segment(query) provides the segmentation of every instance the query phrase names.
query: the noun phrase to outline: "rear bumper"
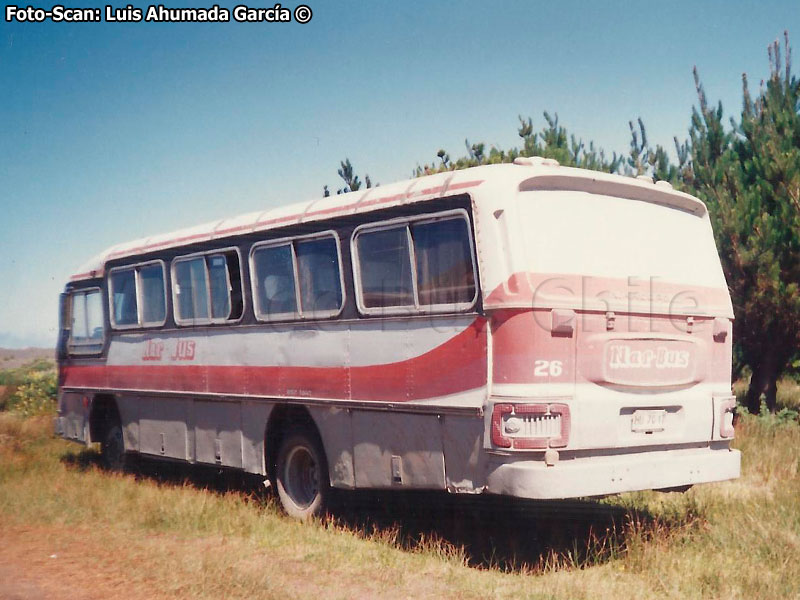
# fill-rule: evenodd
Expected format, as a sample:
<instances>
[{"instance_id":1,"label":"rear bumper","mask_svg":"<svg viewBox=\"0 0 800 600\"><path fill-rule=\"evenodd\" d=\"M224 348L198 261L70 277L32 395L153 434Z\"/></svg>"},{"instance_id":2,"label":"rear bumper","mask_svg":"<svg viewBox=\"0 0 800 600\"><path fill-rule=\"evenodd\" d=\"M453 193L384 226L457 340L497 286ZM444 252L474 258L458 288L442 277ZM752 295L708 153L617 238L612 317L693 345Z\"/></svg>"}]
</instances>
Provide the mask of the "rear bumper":
<instances>
[{"instance_id":1,"label":"rear bumper","mask_svg":"<svg viewBox=\"0 0 800 600\"><path fill-rule=\"evenodd\" d=\"M593 456L560 460L555 466L549 467L541 460L520 460L490 464L487 490L491 493L534 499L557 499L606 495L638 490L669 488L739 478L741 457L739 450L726 449L693 448L689 449L661 450L618 455Z\"/></svg>"}]
</instances>

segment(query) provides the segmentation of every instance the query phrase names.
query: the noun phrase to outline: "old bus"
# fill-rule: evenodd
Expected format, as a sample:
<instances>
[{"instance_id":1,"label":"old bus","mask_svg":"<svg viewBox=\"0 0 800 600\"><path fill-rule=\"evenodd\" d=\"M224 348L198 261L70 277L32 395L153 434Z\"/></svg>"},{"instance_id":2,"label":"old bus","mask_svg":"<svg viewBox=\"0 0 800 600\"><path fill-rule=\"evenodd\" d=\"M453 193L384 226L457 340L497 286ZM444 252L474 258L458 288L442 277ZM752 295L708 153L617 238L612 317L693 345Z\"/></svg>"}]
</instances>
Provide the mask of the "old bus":
<instances>
[{"instance_id":1,"label":"old bus","mask_svg":"<svg viewBox=\"0 0 800 600\"><path fill-rule=\"evenodd\" d=\"M238 469L263 476L273 483L288 514L302 518L321 512L331 488L429 489L547 499L596 496L645 489L675 489L739 476L740 453L731 447L735 401L731 393L732 307L704 203L663 183L562 167L552 160L524 157L514 163L454 171L242 216L114 246L81 268L66 285L61 304L57 433L70 440L100 444L103 460L117 468L132 454Z\"/></svg>"}]
</instances>

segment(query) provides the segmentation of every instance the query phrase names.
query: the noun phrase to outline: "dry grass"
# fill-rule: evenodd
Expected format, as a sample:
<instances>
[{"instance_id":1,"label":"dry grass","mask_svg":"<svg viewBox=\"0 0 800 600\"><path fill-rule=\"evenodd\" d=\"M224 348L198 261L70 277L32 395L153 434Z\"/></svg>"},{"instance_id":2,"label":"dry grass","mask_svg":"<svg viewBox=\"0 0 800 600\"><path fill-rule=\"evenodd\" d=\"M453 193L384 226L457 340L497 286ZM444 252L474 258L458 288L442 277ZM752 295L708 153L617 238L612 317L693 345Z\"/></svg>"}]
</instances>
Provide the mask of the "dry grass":
<instances>
[{"instance_id":1,"label":"dry grass","mask_svg":"<svg viewBox=\"0 0 800 600\"><path fill-rule=\"evenodd\" d=\"M36 362L45 362L54 367L55 365L55 350L52 348L39 348L32 347L21 349L12 349L0 348L0 369L15 369Z\"/></svg>"},{"instance_id":2,"label":"dry grass","mask_svg":"<svg viewBox=\"0 0 800 600\"><path fill-rule=\"evenodd\" d=\"M786 409L796 412L800 412L800 382L790 377L785 377L778 382L776 404L778 410ZM748 381L745 379L740 379L734 383L733 390L740 404L744 404L744 399L747 389Z\"/></svg>"},{"instance_id":3,"label":"dry grass","mask_svg":"<svg viewBox=\"0 0 800 600\"><path fill-rule=\"evenodd\" d=\"M347 496L331 520L304 525L285 519L256 486L229 486L227 481L191 470L146 466L137 474L110 474L98 468L93 454L50 436L47 418L24 419L0 412L0 541L0 563L47 596L79 598L286 598L316 596L328 598L646 598L800 598L800 426L746 416L739 425L737 444L744 452L743 476L739 481L702 486L683 494L636 493L594 502L541 505L492 499L445 499L434 497Z\"/></svg>"},{"instance_id":4,"label":"dry grass","mask_svg":"<svg viewBox=\"0 0 800 600\"><path fill-rule=\"evenodd\" d=\"M800 411L800 382L793 379L786 378L778 383L777 405L782 408L788 408L796 411Z\"/></svg>"}]
</instances>

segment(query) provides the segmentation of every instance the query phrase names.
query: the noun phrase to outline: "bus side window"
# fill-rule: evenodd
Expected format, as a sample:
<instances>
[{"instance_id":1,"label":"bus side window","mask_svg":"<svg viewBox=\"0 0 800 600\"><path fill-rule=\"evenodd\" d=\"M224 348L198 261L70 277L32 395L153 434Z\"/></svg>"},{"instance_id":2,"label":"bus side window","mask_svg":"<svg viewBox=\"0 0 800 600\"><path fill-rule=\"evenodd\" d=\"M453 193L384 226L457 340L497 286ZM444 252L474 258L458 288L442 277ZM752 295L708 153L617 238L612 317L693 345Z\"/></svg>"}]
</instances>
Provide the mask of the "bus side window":
<instances>
[{"instance_id":1,"label":"bus side window","mask_svg":"<svg viewBox=\"0 0 800 600\"><path fill-rule=\"evenodd\" d=\"M231 314L231 287L227 261L225 255L211 255L206 258L208 271L211 306L211 317L214 319L228 319Z\"/></svg>"},{"instance_id":2,"label":"bus side window","mask_svg":"<svg viewBox=\"0 0 800 600\"><path fill-rule=\"evenodd\" d=\"M116 328L128 328L138 326L162 326L166 319L166 293L163 261L152 261L144 264L111 269L109 276L109 293L111 300L111 324Z\"/></svg>"},{"instance_id":3,"label":"bus side window","mask_svg":"<svg viewBox=\"0 0 800 600\"><path fill-rule=\"evenodd\" d=\"M309 237L255 247L251 255L255 309L256 317L260 320L282 320L300 318L328 318L338 315L343 307L343 294L338 243L338 239L334 234L324 233Z\"/></svg>"},{"instance_id":4,"label":"bus side window","mask_svg":"<svg viewBox=\"0 0 800 600\"><path fill-rule=\"evenodd\" d=\"M190 259L176 261L174 265L174 273L177 299L176 308L176 320L187 324L197 320L209 319L209 302L208 283L204 257L198 257Z\"/></svg>"},{"instance_id":5,"label":"bus side window","mask_svg":"<svg viewBox=\"0 0 800 600\"><path fill-rule=\"evenodd\" d=\"M177 258L173 263L173 286L176 323L180 325L192 325L230 322L242 317L244 305L239 258L237 251L223 251Z\"/></svg>"},{"instance_id":6,"label":"bus side window","mask_svg":"<svg viewBox=\"0 0 800 600\"><path fill-rule=\"evenodd\" d=\"M219 254L214 254L207 256L207 262L211 299L211 314L213 319L238 320L242 315L244 306L243 301L240 266L238 256L234 250Z\"/></svg>"},{"instance_id":7,"label":"bus side window","mask_svg":"<svg viewBox=\"0 0 800 600\"><path fill-rule=\"evenodd\" d=\"M135 280L135 272L134 268L116 270L110 276L111 290L113 307L112 322L116 325L134 325L138 323L138 313Z\"/></svg>"},{"instance_id":8,"label":"bus side window","mask_svg":"<svg viewBox=\"0 0 800 600\"><path fill-rule=\"evenodd\" d=\"M298 311L294 275L294 257L291 243L277 246L258 248L253 252L253 265L257 287L257 293L254 298L255 302L256 315L260 318L265 319L278 318L296 315Z\"/></svg>"},{"instance_id":9,"label":"bus side window","mask_svg":"<svg viewBox=\"0 0 800 600\"><path fill-rule=\"evenodd\" d=\"M165 287L163 266L157 263L140 267L138 271L140 291L140 296L142 307L142 325L155 324L159 325L163 323L166 317L166 308Z\"/></svg>"},{"instance_id":10,"label":"bus side window","mask_svg":"<svg viewBox=\"0 0 800 600\"><path fill-rule=\"evenodd\" d=\"M231 251L224 254L227 263L228 279L230 290L230 305L231 307L229 320L237 320L242 317L244 310L244 299L243 294L241 269L238 252Z\"/></svg>"},{"instance_id":11,"label":"bus side window","mask_svg":"<svg viewBox=\"0 0 800 600\"><path fill-rule=\"evenodd\" d=\"M471 246L466 219L458 218L411 224L416 264L419 301L419 305L455 305L472 302L475 295L475 285Z\"/></svg>"},{"instance_id":12,"label":"bus side window","mask_svg":"<svg viewBox=\"0 0 800 600\"><path fill-rule=\"evenodd\" d=\"M364 307L370 308L414 306L414 294L411 270L409 243L407 226L359 233L356 238L362 300Z\"/></svg>"},{"instance_id":13,"label":"bus side window","mask_svg":"<svg viewBox=\"0 0 800 600\"><path fill-rule=\"evenodd\" d=\"M367 229L355 232L356 285L359 296L359 307L362 312L375 314L386 308L398 313L413 311L447 312L465 310L475 303L477 295L475 268L467 214L462 211L453 211L438 215L429 215L410 219L400 224L369 225Z\"/></svg>"},{"instance_id":14,"label":"bus side window","mask_svg":"<svg viewBox=\"0 0 800 600\"><path fill-rule=\"evenodd\" d=\"M337 312L342 308L342 292L337 240L333 237L325 237L296 242L296 253L302 312L306 316L320 315L324 313Z\"/></svg>"}]
</instances>

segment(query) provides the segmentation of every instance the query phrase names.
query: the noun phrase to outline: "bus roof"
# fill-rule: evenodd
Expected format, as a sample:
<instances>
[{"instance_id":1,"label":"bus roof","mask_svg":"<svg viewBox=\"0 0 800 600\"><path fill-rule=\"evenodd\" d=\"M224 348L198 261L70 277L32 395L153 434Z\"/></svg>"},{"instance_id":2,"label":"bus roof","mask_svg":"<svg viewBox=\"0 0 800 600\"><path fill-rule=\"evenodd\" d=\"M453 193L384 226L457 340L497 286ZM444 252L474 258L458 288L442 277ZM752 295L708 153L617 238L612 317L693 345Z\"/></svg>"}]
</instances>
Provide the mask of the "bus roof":
<instances>
[{"instance_id":1,"label":"bus roof","mask_svg":"<svg viewBox=\"0 0 800 600\"><path fill-rule=\"evenodd\" d=\"M553 160L531 157L517 159L514 164L488 165L430 175L363 190L268 209L123 243L111 247L83 264L69 280L78 281L102 276L107 261L243 234L254 233L287 226L432 200L459 193L470 193L475 198L475 190L481 186L510 193L538 190L573 189L663 204L702 216L706 209L702 202L687 194L673 190L669 184L582 169L561 167ZM495 199L505 196L492 194Z\"/></svg>"}]
</instances>

